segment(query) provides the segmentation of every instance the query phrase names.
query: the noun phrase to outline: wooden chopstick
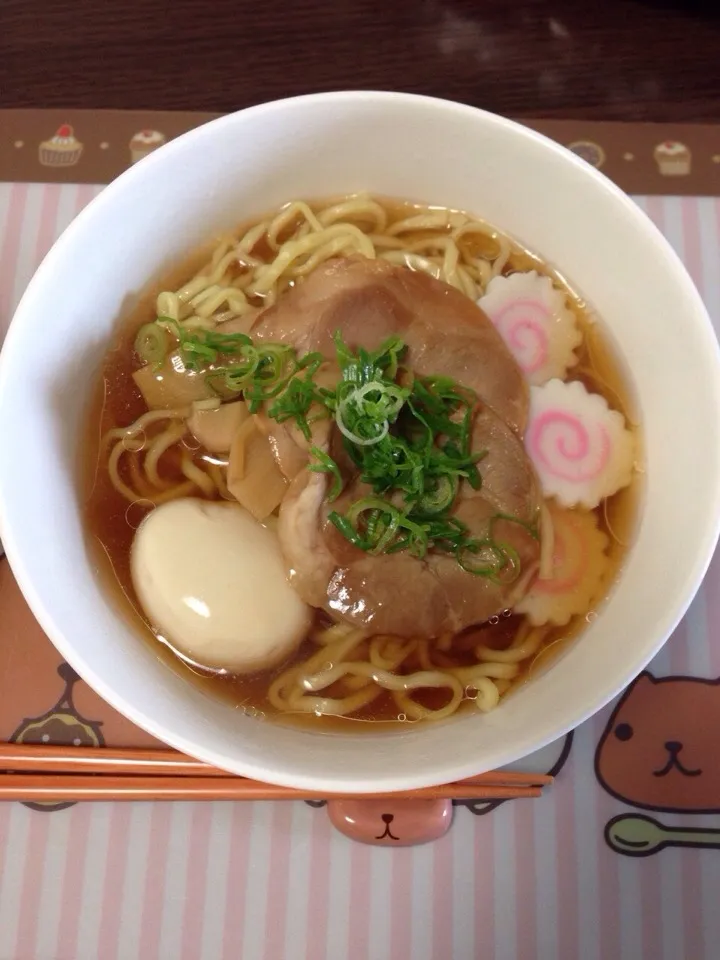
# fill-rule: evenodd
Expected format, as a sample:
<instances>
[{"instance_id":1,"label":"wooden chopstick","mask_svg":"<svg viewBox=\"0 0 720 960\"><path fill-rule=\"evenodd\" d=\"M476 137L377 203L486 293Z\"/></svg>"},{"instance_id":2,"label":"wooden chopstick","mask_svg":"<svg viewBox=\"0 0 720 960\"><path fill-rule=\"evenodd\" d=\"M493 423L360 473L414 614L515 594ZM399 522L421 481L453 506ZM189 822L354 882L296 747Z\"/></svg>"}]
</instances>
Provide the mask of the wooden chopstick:
<instances>
[{"instance_id":1,"label":"wooden chopstick","mask_svg":"<svg viewBox=\"0 0 720 960\"><path fill-rule=\"evenodd\" d=\"M44 774L9 774L0 774L0 800L34 802L107 801L239 800L365 799L365 795L319 794L315 791L297 790L238 778L206 777L165 777L124 775ZM489 785L466 785L458 783L404 792L371 794L366 799L406 800L455 799L469 800L534 798L542 795L539 787L520 787Z\"/></svg>"},{"instance_id":2,"label":"wooden chopstick","mask_svg":"<svg viewBox=\"0 0 720 960\"><path fill-rule=\"evenodd\" d=\"M97 748L42 744L0 743L0 771L51 773L61 776L83 774L92 774L173 778L187 777L228 780L234 783L263 787L273 791L277 788L239 777L173 750L163 749L103 747ZM462 786L464 790L474 787L501 787L534 788L552 783L552 776L509 771L490 771L467 779L450 786ZM7 783L9 775L0 775L0 788ZM296 795L301 791L290 791ZM431 789L449 789L445 787Z\"/></svg>"},{"instance_id":3,"label":"wooden chopstick","mask_svg":"<svg viewBox=\"0 0 720 960\"><path fill-rule=\"evenodd\" d=\"M193 775L207 777L227 778L233 776L227 772L173 750L165 749L103 747L98 748L66 745L0 743L0 770L54 772L59 774L86 773L132 774L165 776L170 775Z\"/></svg>"}]
</instances>

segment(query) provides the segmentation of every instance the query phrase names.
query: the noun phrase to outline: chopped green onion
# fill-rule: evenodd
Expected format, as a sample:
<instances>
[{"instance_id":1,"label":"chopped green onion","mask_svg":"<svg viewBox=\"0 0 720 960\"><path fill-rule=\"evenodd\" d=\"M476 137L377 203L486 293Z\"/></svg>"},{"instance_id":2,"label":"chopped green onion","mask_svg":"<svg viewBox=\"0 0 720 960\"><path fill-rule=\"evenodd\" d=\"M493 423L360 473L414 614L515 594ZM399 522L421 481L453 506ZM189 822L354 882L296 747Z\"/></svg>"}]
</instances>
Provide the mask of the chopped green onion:
<instances>
[{"instance_id":1,"label":"chopped green onion","mask_svg":"<svg viewBox=\"0 0 720 960\"><path fill-rule=\"evenodd\" d=\"M388 501L377 497L364 497L352 504L346 515L349 522L358 530L361 519L365 513L370 513L366 523L366 537L368 542L372 544L370 552L375 553L381 553L392 541L403 519L401 512Z\"/></svg>"},{"instance_id":2,"label":"chopped green onion","mask_svg":"<svg viewBox=\"0 0 720 960\"><path fill-rule=\"evenodd\" d=\"M497 542L497 546L504 556L505 562L494 579L497 583L506 585L515 582L521 574L521 563L519 555L516 549L509 544L501 542Z\"/></svg>"},{"instance_id":3,"label":"chopped green onion","mask_svg":"<svg viewBox=\"0 0 720 960\"><path fill-rule=\"evenodd\" d=\"M328 519L351 544L366 552L370 550L372 546L363 538L360 535L346 517L339 514L335 511L328 513Z\"/></svg>"},{"instance_id":4,"label":"chopped green onion","mask_svg":"<svg viewBox=\"0 0 720 960\"><path fill-rule=\"evenodd\" d=\"M368 437L364 437L358 433L353 432L347 424L346 421L349 411L349 399L342 402L336 411L335 416L336 423L343 436L352 443L358 446L367 446L379 443L389 433L389 423L387 419L379 423L372 421L370 429L375 430L374 434ZM358 425L366 426L362 421L358 421Z\"/></svg>"},{"instance_id":5,"label":"chopped green onion","mask_svg":"<svg viewBox=\"0 0 720 960\"><path fill-rule=\"evenodd\" d=\"M532 523L527 522L513 515L497 512L491 519L490 524L492 533L495 523L499 521L504 521L516 524L525 529L530 536L535 540L539 540L540 535L539 530L539 517Z\"/></svg>"},{"instance_id":6,"label":"chopped green onion","mask_svg":"<svg viewBox=\"0 0 720 960\"><path fill-rule=\"evenodd\" d=\"M509 544L494 541L491 536L482 540L473 539L458 547L456 555L459 564L463 569L472 574L486 577L499 585L509 585L516 581L520 575L521 569L521 562L517 550Z\"/></svg>"},{"instance_id":7,"label":"chopped green onion","mask_svg":"<svg viewBox=\"0 0 720 960\"><path fill-rule=\"evenodd\" d=\"M417 505L419 510L425 515L433 515L441 513L449 509L457 495L459 483L457 475L445 474L433 479L432 484L432 489L427 489L420 498Z\"/></svg>"},{"instance_id":8,"label":"chopped green onion","mask_svg":"<svg viewBox=\"0 0 720 960\"><path fill-rule=\"evenodd\" d=\"M458 563L466 572L481 576L494 578L504 565L506 561L505 555L496 543L488 538L480 540L476 539L470 539L459 547L456 553Z\"/></svg>"},{"instance_id":9,"label":"chopped green onion","mask_svg":"<svg viewBox=\"0 0 720 960\"><path fill-rule=\"evenodd\" d=\"M162 363L167 354L168 344L166 331L158 324L153 322L142 325L137 334L134 345L135 351L142 361L147 364Z\"/></svg>"},{"instance_id":10,"label":"chopped green onion","mask_svg":"<svg viewBox=\"0 0 720 960\"><path fill-rule=\"evenodd\" d=\"M500 513L491 518L484 537L478 538L451 513L463 481L477 491L483 483L478 466L488 451L472 452L472 426L478 403L475 393L446 376L416 377L401 365L408 349L400 337L390 337L376 350L350 349L338 331L333 338L340 379L333 389L316 384L315 376L327 359L318 351L299 357L294 347L281 343L254 342L246 334L224 334L216 329L190 329L165 316L142 328L135 343L139 356L163 359L167 351L167 331L176 336L180 355L188 370L203 371L208 383L223 400L242 395L252 414L263 408L277 423L293 422L308 441L312 440L312 422L321 417L333 417L359 482L368 485L372 493L351 503L344 515L332 510L327 517L349 542L371 555L405 550L422 559L431 550L454 556L465 571L501 583L512 583L520 574L520 558L514 547L495 538L495 525L500 520L517 523L537 538L537 525ZM337 461L321 448L312 445L308 470L327 474L330 481L326 499L333 502L341 493L345 481Z\"/></svg>"},{"instance_id":11,"label":"chopped green onion","mask_svg":"<svg viewBox=\"0 0 720 960\"><path fill-rule=\"evenodd\" d=\"M268 415L279 423L294 420L306 439L311 440L311 431L308 416L313 405L323 402L312 379L312 374L307 372L304 377L295 376L291 377L285 389L268 409Z\"/></svg>"},{"instance_id":12,"label":"chopped green onion","mask_svg":"<svg viewBox=\"0 0 720 960\"><path fill-rule=\"evenodd\" d=\"M216 362L221 355L234 355L240 353L244 347L252 347L252 339L243 333L224 334L211 329L198 328L193 330L183 327L181 323L169 317L159 317L157 324L171 330L178 340L180 353L186 367L191 370L199 370Z\"/></svg>"},{"instance_id":13,"label":"chopped green onion","mask_svg":"<svg viewBox=\"0 0 720 960\"><path fill-rule=\"evenodd\" d=\"M343 485L343 479L338 464L327 453L316 446L310 447L310 453L318 462L309 464L308 469L312 472L322 472L332 475L333 481L327 496L328 501L333 502L341 492Z\"/></svg>"}]
</instances>

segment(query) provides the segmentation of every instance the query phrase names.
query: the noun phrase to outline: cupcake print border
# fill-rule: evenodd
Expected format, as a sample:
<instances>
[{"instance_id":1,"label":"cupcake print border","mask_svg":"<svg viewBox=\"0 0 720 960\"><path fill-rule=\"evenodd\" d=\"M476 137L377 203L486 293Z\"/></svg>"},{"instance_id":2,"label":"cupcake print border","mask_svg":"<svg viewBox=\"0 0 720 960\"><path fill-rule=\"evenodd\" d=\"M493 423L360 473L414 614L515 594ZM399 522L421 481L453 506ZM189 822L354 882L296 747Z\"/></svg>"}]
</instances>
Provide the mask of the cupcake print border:
<instances>
[{"instance_id":1,"label":"cupcake print border","mask_svg":"<svg viewBox=\"0 0 720 960\"><path fill-rule=\"evenodd\" d=\"M157 130L151 129L144 129L133 135L130 141L129 147L131 159L131 164L135 164L149 154L165 144L167 141L166 135Z\"/></svg>"},{"instance_id":2,"label":"cupcake print border","mask_svg":"<svg viewBox=\"0 0 720 960\"><path fill-rule=\"evenodd\" d=\"M48 167L71 167L77 164L83 152L83 144L75 137L73 127L68 124L61 124L54 136L42 142L39 146L39 161L41 165Z\"/></svg>"}]
</instances>

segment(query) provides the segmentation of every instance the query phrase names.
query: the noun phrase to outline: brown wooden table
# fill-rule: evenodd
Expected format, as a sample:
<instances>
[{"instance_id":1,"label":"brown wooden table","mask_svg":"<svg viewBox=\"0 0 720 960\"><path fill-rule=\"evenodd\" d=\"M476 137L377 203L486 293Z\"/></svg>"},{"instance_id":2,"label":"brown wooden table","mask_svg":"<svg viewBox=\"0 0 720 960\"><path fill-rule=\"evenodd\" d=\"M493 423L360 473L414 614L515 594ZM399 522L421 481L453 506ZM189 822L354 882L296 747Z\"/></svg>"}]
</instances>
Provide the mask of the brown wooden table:
<instances>
[{"instance_id":1,"label":"brown wooden table","mask_svg":"<svg viewBox=\"0 0 720 960\"><path fill-rule=\"evenodd\" d=\"M333 0L101 0L0 0L0 106L183 109L225 111L281 96L347 87L403 90L449 97L510 115L675 121L720 120L720 15L701 11L717 4L687 0Z\"/></svg>"}]
</instances>

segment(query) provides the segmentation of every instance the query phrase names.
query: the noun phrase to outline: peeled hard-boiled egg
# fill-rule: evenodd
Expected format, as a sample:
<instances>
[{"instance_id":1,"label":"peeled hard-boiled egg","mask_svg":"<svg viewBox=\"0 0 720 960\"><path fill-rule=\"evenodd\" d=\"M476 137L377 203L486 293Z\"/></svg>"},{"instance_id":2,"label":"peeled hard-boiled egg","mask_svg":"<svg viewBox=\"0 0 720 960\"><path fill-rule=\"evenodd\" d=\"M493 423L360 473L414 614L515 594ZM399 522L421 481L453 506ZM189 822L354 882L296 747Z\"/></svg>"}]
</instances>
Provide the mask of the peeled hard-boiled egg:
<instances>
[{"instance_id":1,"label":"peeled hard-boiled egg","mask_svg":"<svg viewBox=\"0 0 720 960\"><path fill-rule=\"evenodd\" d=\"M305 637L310 623L310 609L289 585L276 533L259 523L240 505L183 498L156 507L138 527L131 550L131 573L136 595L153 628L180 653L199 665L241 673L250 673L276 665L289 656Z\"/></svg>"}]
</instances>

